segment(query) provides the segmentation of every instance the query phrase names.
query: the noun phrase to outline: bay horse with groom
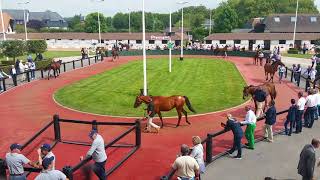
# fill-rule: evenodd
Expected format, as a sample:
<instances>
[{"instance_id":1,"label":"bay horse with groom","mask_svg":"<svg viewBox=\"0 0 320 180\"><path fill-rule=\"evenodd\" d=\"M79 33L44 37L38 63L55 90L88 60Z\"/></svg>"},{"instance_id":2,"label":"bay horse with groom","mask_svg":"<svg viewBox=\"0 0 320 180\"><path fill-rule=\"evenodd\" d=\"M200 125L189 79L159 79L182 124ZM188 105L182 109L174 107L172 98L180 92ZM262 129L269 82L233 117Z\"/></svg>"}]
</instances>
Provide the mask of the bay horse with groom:
<instances>
[{"instance_id":1,"label":"bay horse with groom","mask_svg":"<svg viewBox=\"0 0 320 180\"><path fill-rule=\"evenodd\" d=\"M164 111L169 111L175 108L178 114L178 122L176 126L177 128L180 124L180 122L182 117L182 113L184 114L186 118L186 123L191 124L188 120L187 116L187 112L184 108L185 103L187 105L188 109L194 113L196 113L196 112L193 108L188 97L186 96L168 96L170 97L162 96L145 96L141 95L137 96L134 104L134 108L138 107L143 103L147 104L153 101L154 105L155 114L159 114L158 115L161 121L161 128L164 126L161 112Z\"/></svg>"}]
</instances>

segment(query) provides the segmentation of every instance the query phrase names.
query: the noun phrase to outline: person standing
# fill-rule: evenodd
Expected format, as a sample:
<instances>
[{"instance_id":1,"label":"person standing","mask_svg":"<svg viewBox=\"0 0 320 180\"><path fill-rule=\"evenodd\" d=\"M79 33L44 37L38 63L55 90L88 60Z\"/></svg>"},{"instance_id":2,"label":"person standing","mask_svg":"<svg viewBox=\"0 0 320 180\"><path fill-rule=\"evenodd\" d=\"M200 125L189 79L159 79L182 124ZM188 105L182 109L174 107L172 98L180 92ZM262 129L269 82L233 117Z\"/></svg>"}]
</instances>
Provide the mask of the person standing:
<instances>
[{"instance_id":1,"label":"person standing","mask_svg":"<svg viewBox=\"0 0 320 180\"><path fill-rule=\"evenodd\" d=\"M0 67L0 92L3 92L4 90L4 88L2 88L3 83L3 79L7 77L9 77L9 75L7 75Z\"/></svg>"},{"instance_id":2,"label":"person standing","mask_svg":"<svg viewBox=\"0 0 320 180\"><path fill-rule=\"evenodd\" d=\"M248 142L246 145L248 146L248 148L253 150L255 145L255 139L254 134L256 126L256 122L257 118L256 116L249 106L246 106L245 109L247 112L245 119L245 121L242 121L241 124L243 124L247 125L245 132L245 136Z\"/></svg>"},{"instance_id":3,"label":"person standing","mask_svg":"<svg viewBox=\"0 0 320 180\"><path fill-rule=\"evenodd\" d=\"M315 114L316 107L316 103L315 99L313 95L313 89L309 89L307 98L306 99L306 104L307 108L305 112L305 122L304 126L310 128L312 128L315 118L314 116Z\"/></svg>"},{"instance_id":4,"label":"person standing","mask_svg":"<svg viewBox=\"0 0 320 180\"><path fill-rule=\"evenodd\" d=\"M155 115L155 108L154 103L152 97L151 99L150 97L149 102L147 106L147 115L148 121L146 129L146 132L151 132L151 129L152 127L156 129L156 130L158 134L160 130L160 126L157 125L153 123L153 119Z\"/></svg>"},{"instance_id":5,"label":"person standing","mask_svg":"<svg viewBox=\"0 0 320 180\"><path fill-rule=\"evenodd\" d=\"M233 132L233 136L234 136L232 149L229 150L228 153L231 154L236 150L238 151L236 156L233 157L236 159L241 159L242 157L242 153L241 140L243 136L243 131L241 127L241 124L234 118L233 118L231 114L228 114L227 116L227 120L226 124L222 123L221 122L221 126L225 128L226 131L230 130Z\"/></svg>"},{"instance_id":6,"label":"person standing","mask_svg":"<svg viewBox=\"0 0 320 180\"><path fill-rule=\"evenodd\" d=\"M310 80L313 82L315 80L317 72L315 68L313 67L312 66L310 73Z\"/></svg>"},{"instance_id":7,"label":"person standing","mask_svg":"<svg viewBox=\"0 0 320 180\"><path fill-rule=\"evenodd\" d=\"M42 164L43 169L42 170L39 175L34 179L36 180L66 180L68 179L65 174L58 170L55 170L53 167L53 163L55 159L52 155L52 157L46 158L43 159Z\"/></svg>"},{"instance_id":8,"label":"person standing","mask_svg":"<svg viewBox=\"0 0 320 180\"><path fill-rule=\"evenodd\" d=\"M197 162L199 166L199 173L202 174L204 173L206 168L205 169L204 156L204 151L203 147L201 143L201 138L198 136L193 136L192 138L193 148L191 150L190 156L194 158Z\"/></svg>"},{"instance_id":9,"label":"person standing","mask_svg":"<svg viewBox=\"0 0 320 180\"><path fill-rule=\"evenodd\" d=\"M265 91L260 87L258 87L255 91L253 97L253 98L256 102L256 116L257 118L261 117L264 112L265 107L267 98L267 95Z\"/></svg>"},{"instance_id":10,"label":"person standing","mask_svg":"<svg viewBox=\"0 0 320 180\"><path fill-rule=\"evenodd\" d=\"M300 82L300 78L302 70L301 66L302 65L298 64L294 72L294 78L296 82L296 83Z\"/></svg>"},{"instance_id":11,"label":"person standing","mask_svg":"<svg viewBox=\"0 0 320 180\"><path fill-rule=\"evenodd\" d=\"M13 64L11 67L10 74L12 78L14 86L17 86L17 72L15 67L14 66Z\"/></svg>"},{"instance_id":12,"label":"person standing","mask_svg":"<svg viewBox=\"0 0 320 180\"><path fill-rule=\"evenodd\" d=\"M296 133L301 133L302 131L302 117L304 112L306 101L307 100L303 97L303 93L301 90L298 94L298 99L299 97L297 104L297 109L296 126Z\"/></svg>"},{"instance_id":13,"label":"person standing","mask_svg":"<svg viewBox=\"0 0 320 180\"><path fill-rule=\"evenodd\" d=\"M273 142L273 134L272 127L276 122L276 112L275 103L273 100L269 102L268 109L265 114L265 118L264 135L265 139L269 142Z\"/></svg>"},{"instance_id":14,"label":"person standing","mask_svg":"<svg viewBox=\"0 0 320 180\"><path fill-rule=\"evenodd\" d=\"M54 157L52 158L54 158L52 162L52 169L55 169L55 163L56 159L55 156L51 150L51 145L49 144L43 144L38 150L37 152L39 157L38 156L40 166L42 164L40 163L44 160L42 159L48 158Z\"/></svg>"},{"instance_id":15,"label":"person standing","mask_svg":"<svg viewBox=\"0 0 320 180\"><path fill-rule=\"evenodd\" d=\"M29 63L29 67L31 75L31 78L32 80L35 79L35 75L36 65L34 61L30 61Z\"/></svg>"},{"instance_id":16,"label":"person standing","mask_svg":"<svg viewBox=\"0 0 320 180\"><path fill-rule=\"evenodd\" d=\"M93 170L96 175L99 179L100 180L105 180L107 179L105 169L106 162L107 160L107 156L105 151L105 147L104 140L101 135L98 134L97 130L91 130L89 134L90 139L93 141L91 147L88 152L87 151L86 157L88 157L92 156L92 158L94 161ZM80 160L83 160L83 157L80 157Z\"/></svg>"},{"instance_id":17,"label":"person standing","mask_svg":"<svg viewBox=\"0 0 320 180\"><path fill-rule=\"evenodd\" d=\"M317 105L317 109L315 110L316 114L315 112L315 118L318 119L319 119L320 113L320 97L319 90L317 89L315 89L315 92L314 97Z\"/></svg>"},{"instance_id":18,"label":"person standing","mask_svg":"<svg viewBox=\"0 0 320 180\"><path fill-rule=\"evenodd\" d=\"M183 144L182 146L181 144L181 156L177 157L171 168L177 171L177 176L182 180L190 180L190 179L194 180L194 179L198 180L199 178L199 166L197 162L193 157L189 156L190 149L189 148L187 145Z\"/></svg>"},{"instance_id":19,"label":"person standing","mask_svg":"<svg viewBox=\"0 0 320 180\"><path fill-rule=\"evenodd\" d=\"M314 169L316 161L316 154L315 150L320 147L320 141L317 139L312 139L312 140L311 144L309 144L305 145L300 154L300 157L297 169L298 169L298 175L299 173L302 177L302 180L313 180L314 178Z\"/></svg>"},{"instance_id":20,"label":"person standing","mask_svg":"<svg viewBox=\"0 0 320 180\"><path fill-rule=\"evenodd\" d=\"M291 136L293 127L293 122L297 121L296 120L297 111L297 107L295 103L295 99L291 99L291 106L288 111L287 118L284 124L285 128L285 134L289 136ZM288 124L290 124L290 128L288 133L288 131Z\"/></svg>"},{"instance_id":21,"label":"person standing","mask_svg":"<svg viewBox=\"0 0 320 180\"><path fill-rule=\"evenodd\" d=\"M279 68L279 81L280 85L283 78L284 73L286 69L285 66L281 65Z\"/></svg>"},{"instance_id":22,"label":"person standing","mask_svg":"<svg viewBox=\"0 0 320 180\"><path fill-rule=\"evenodd\" d=\"M5 159L8 169L10 175L9 176L9 180L26 180L26 176L24 173L24 165L29 164L30 166L38 168L39 167L35 164L37 163L32 162L22 154L21 153L21 148L22 148L20 144L15 143L10 146L10 152L6 154Z\"/></svg>"}]
</instances>

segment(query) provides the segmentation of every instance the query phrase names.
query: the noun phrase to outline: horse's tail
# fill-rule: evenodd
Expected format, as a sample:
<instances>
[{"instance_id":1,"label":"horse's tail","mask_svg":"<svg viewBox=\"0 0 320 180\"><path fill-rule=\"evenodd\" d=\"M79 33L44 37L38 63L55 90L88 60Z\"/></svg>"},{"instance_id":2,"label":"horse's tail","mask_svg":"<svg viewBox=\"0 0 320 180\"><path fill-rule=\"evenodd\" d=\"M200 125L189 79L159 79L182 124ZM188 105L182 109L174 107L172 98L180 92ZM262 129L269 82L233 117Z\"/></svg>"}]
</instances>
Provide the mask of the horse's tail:
<instances>
[{"instance_id":1,"label":"horse's tail","mask_svg":"<svg viewBox=\"0 0 320 180\"><path fill-rule=\"evenodd\" d=\"M273 92L274 99L276 99L277 93L275 86L273 84L273 88L274 94Z\"/></svg>"},{"instance_id":2,"label":"horse's tail","mask_svg":"<svg viewBox=\"0 0 320 180\"><path fill-rule=\"evenodd\" d=\"M196 112L193 108L188 97L186 96L182 96L185 98L186 104L189 110L193 112L193 113L197 113Z\"/></svg>"}]
</instances>

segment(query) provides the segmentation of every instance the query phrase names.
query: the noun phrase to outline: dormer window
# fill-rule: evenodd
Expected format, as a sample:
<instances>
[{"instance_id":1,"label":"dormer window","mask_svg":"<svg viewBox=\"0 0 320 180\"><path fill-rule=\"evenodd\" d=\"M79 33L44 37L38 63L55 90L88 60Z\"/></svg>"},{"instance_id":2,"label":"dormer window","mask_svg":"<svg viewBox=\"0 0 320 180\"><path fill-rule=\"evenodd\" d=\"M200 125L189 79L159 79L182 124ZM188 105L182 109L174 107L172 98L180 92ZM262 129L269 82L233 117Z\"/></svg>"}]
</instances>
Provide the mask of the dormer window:
<instances>
[{"instance_id":1,"label":"dormer window","mask_svg":"<svg viewBox=\"0 0 320 180\"><path fill-rule=\"evenodd\" d=\"M317 17L312 17L310 18L311 22L317 22Z\"/></svg>"},{"instance_id":2,"label":"dormer window","mask_svg":"<svg viewBox=\"0 0 320 180\"><path fill-rule=\"evenodd\" d=\"M291 17L291 22L295 22L296 21L296 17Z\"/></svg>"},{"instance_id":3,"label":"dormer window","mask_svg":"<svg viewBox=\"0 0 320 180\"><path fill-rule=\"evenodd\" d=\"M276 22L280 22L280 17L274 17L274 21Z\"/></svg>"}]
</instances>

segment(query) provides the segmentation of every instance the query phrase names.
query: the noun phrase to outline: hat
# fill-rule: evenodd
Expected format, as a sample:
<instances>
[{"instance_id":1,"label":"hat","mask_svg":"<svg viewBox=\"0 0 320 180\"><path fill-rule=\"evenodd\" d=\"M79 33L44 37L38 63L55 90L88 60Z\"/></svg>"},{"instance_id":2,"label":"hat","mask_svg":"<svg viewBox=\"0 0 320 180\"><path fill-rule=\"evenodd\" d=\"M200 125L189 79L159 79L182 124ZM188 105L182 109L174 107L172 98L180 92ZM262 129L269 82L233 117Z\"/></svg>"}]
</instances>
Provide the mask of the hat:
<instances>
[{"instance_id":1,"label":"hat","mask_svg":"<svg viewBox=\"0 0 320 180\"><path fill-rule=\"evenodd\" d=\"M49 144L44 144L41 146L41 150L45 150L50 151L51 147L51 145Z\"/></svg>"},{"instance_id":2,"label":"hat","mask_svg":"<svg viewBox=\"0 0 320 180\"><path fill-rule=\"evenodd\" d=\"M21 148L22 148L20 144L15 143L11 145L10 148L11 151L15 149L17 149L21 150Z\"/></svg>"},{"instance_id":3,"label":"hat","mask_svg":"<svg viewBox=\"0 0 320 180\"><path fill-rule=\"evenodd\" d=\"M94 134L97 134L97 130L93 129L95 130L91 130L89 134L89 137L92 138Z\"/></svg>"},{"instance_id":4,"label":"hat","mask_svg":"<svg viewBox=\"0 0 320 180\"><path fill-rule=\"evenodd\" d=\"M51 164L54 159L54 157L52 156L49 158L44 158L42 162L42 165L44 169L47 169L50 164Z\"/></svg>"}]
</instances>

